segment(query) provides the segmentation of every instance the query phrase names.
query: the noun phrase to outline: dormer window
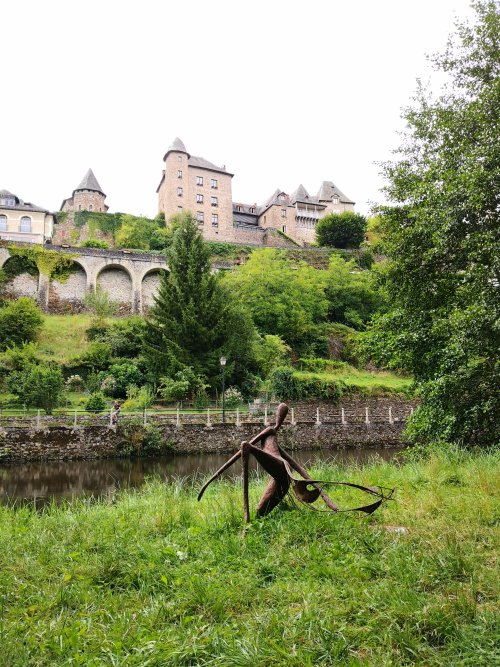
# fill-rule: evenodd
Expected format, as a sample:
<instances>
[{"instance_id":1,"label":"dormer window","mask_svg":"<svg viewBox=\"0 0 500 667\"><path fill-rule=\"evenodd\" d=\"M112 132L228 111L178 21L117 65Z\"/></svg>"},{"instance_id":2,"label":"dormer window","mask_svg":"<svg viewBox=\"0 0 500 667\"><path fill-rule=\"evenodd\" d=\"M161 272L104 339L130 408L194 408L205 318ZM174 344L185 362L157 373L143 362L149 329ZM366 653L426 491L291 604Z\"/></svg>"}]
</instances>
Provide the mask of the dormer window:
<instances>
[{"instance_id":1,"label":"dormer window","mask_svg":"<svg viewBox=\"0 0 500 667\"><path fill-rule=\"evenodd\" d=\"M250 213L255 213L255 208L253 207L250 208Z\"/></svg>"},{"instance_id":2,"label":"dormer window","mask_svg":"<svg viewBox=\"0 0 500 667\"><path fill-rule=\"evenodd\" d=\"M337 197L333 197L332 199L332 203L335 204L339 204L339 198Z\"/></svg>"},{"instance_id":3,"label":"dormer window","mask_svg":"<svg viewBox=\"0 0 500 667\"><path fill-rule=\"evenodd\" d=\"M0 205L7 206L15 206L15 199L14 197L6 196L2 196L4 197L0 197Z\"/></svg>"},{"instance_id":4,"label":"dormer window","mask_svg":"<svg viewBox=\"0 0 500 667\"><path fill-rule=\"evenodd\" d=\"M237 211L240 212L242 211L242 207L241 206L237 206Z\"/></svg>"},{"instance_id":5,"label":"dormer window","mask_svg":"<svg viewBox=\"0 0 500 667\"><path fill-rule=\"evenodd\" d=\"M285 194L281 193L283 194L280 194L279 198L280 202L284 202L285 200Z\"/></svg>"}]
</instances>

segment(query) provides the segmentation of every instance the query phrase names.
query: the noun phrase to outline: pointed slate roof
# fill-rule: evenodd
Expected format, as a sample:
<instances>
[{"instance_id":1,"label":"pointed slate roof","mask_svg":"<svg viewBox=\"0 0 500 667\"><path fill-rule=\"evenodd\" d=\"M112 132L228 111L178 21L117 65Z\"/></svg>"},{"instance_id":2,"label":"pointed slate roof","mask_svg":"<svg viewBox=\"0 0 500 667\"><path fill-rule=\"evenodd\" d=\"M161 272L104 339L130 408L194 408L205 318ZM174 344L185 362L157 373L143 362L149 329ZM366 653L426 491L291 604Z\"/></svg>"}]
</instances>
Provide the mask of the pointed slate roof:
<instances>
[{"instance_id":1,"label":"pointed slate roof","mask_svg":"<svg viewBox=\"0 0 500 667\"><path fill-rule=\"evenodd\" d=\"M291 203L293 204L297 202L301 202L308 203L313 201L314 202L316 198L311 198L309 194L305 188L301 183L290 197Z\"/></svg>"},{"instance_id":2,"label":"pointed slate roof","mask_svg":"<svg viewBox=\"0 0 500 667\"><path fill-rule=\"evenodd\" d=\"M74 191L75 192L82 190L89 190L93 191L98 192L104 195L104 193L95 176L90 167L79 185Z\"/></svg>"},{"instance_id":3,"label":"pointed slate roof","mask_svg":"<svg viewBox=\"0 0 500 667\"><path fill-rule=\"evenodd\" d=\"M170 152L182 152L188 155L188 159L190 156L186 149L184 144L180 138L176 137L171 144L167 150L163 158L164 162Z\"/></svg>"},{"instance_id":4,"label":"pointed slate roof","mask_svg":"<svg viewBox=\"0 0 500 667\"><path fill-rule=\"evenodd\" d=\"M339 198L340 202L345 203L355 204L355 202L351 200L345 195L340 190L333 182L329 181L323 181L319 191L317 197L319 201L331 201L335 197Z\"/></svg>"}]
</instances>

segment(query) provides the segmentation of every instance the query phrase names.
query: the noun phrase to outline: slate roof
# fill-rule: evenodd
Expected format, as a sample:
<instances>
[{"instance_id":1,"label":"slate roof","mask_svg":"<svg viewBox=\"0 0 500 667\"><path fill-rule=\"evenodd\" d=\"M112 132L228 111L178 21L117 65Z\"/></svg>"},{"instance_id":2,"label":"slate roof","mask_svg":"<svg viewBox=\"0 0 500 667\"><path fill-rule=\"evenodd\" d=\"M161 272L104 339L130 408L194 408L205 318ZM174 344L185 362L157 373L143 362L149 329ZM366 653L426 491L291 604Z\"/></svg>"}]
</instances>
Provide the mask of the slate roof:
<instances>
[{"instance_id":1,"label":"slate roof","mask_svg":"<svg viewBox=\"0 0 500 667\"><path fill-rule=\"evenodd\" d=\"M36 205L30 202L26 202L24 201L16 195L4 189L0 190L0 197L13 197L15 200L15 205L0 205L0 209L5 210L20 210L28 212L41 212L49 214L51 213L48 210L42 207Z\"/></svg>"},{"instance_id":2,"label":"slate roof","mask_svg":"<svg viewBox=\"0 0 500 667\"><path fill-rule=\"evenodd\" d=\"M106 196L103 191L91 169L89 168L78 187L72 193L83 190L88 190L97 192Z\"/></svg>"},{"instance_id":3,"label":"slate roof","mask_svg":"<svg viewBox=\"0 0 500 667\"><path fill-rule=\"evenodd\" d=\"M220 167L201 157L197 156L189 156L188 162L188 166L193 167L214 171L232 176L234 175L227 172L225 165Z\"/></svg>"},{"instance_id":4,"label":"slate roof","mask_svg":"<svg viewBox=\"0 0 500 667\"><path fill-rule=\"evenodd\" d=\"M329 181L323 181L323 182L318 193L317 198L320 202L327 201L332 201L333 197L338 197L341 203L355 204L355 202L351 200L344 194L340 190L333 182Z\"/></svg>"},{"instance_id":5,"label":"slate roof","mask_svg":"<svg viewBox=\"0 0 500 667\"><path fill-rule=\"evenodd\" d=\"M180 138L176 137L170 146L167 152L174 151L178 151L182 152L187 153L186 149L184 144Z\"/></svg>"}]
</instances>

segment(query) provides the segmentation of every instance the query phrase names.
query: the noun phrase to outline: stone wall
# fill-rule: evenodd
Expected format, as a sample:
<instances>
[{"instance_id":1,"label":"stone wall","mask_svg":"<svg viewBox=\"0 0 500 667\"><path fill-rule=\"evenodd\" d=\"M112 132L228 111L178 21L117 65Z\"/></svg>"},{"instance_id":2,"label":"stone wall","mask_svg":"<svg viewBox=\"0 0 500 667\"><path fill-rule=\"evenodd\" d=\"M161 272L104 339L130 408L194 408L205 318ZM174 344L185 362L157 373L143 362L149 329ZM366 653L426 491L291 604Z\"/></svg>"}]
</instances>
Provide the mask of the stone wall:
<instances>
[{"instance_id":1,"label":"stone wall","mask_svg":"<svg viewBox=\"0 0 500 667\"><path fill-rule=\"evenodd\" d=\"M60 460L110 458L142 453L142 442L148 427L135 426L132 432L124 422L115 428L102 425L79 427L46 426L42 428L6 426L0 429L0 459L2 463L43 460ZM325 423L318 425L301 421L297 425L285 424L280 432L280 442L288 449L330 449L395 447L402 445L403 420L392 423L385 422L339 424ZM242 440L249 440L264 426L246 423L238 427L234 424L215 424L210 428L202 424L190 424L177 428L174 423L159 423L155 426L160 430L165 452L175 452L181 454L207 452L234 452Z\"/></svg>"}]
</instances>

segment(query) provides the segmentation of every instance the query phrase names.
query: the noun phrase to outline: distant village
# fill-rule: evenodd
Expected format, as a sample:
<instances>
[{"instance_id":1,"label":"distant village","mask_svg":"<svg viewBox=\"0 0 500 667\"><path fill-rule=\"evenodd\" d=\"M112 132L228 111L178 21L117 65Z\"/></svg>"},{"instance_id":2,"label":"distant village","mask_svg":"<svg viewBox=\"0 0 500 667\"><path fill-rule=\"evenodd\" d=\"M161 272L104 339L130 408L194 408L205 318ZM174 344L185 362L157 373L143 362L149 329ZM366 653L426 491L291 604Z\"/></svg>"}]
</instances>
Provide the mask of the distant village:
<instances>
[{"instance_id":1,"label":"distant village","mask_svg":"<svg viewBox=\"0 0 500 667\"><path fill-rule=\"evenodd\" d=\"M263 204L234 202L232 195L232 179L234 175L227 170L225 165L218 166L204 158L190 154L181 140L176 138L163 156L164 166L158 188L158 212L164 214L166 220L183 211L192 213L198 222L200 230L206 240L267 246L266 239L270 233L285 235L300 245L308 245L314 242L316 223L327 214L353 210L355 204L331 181L323 181L316 195L310 195L301 183L291 194L277 188ZM68 245L71 237L70 233L76 211L108 212L105 192L90 168L71 195L63 200L59 212L66 214L65 225L58 224L57 214L23 199L18 195L4 189L0 190L0 240L38 244L51 243Z\"/></svg>"}]
</instances>

